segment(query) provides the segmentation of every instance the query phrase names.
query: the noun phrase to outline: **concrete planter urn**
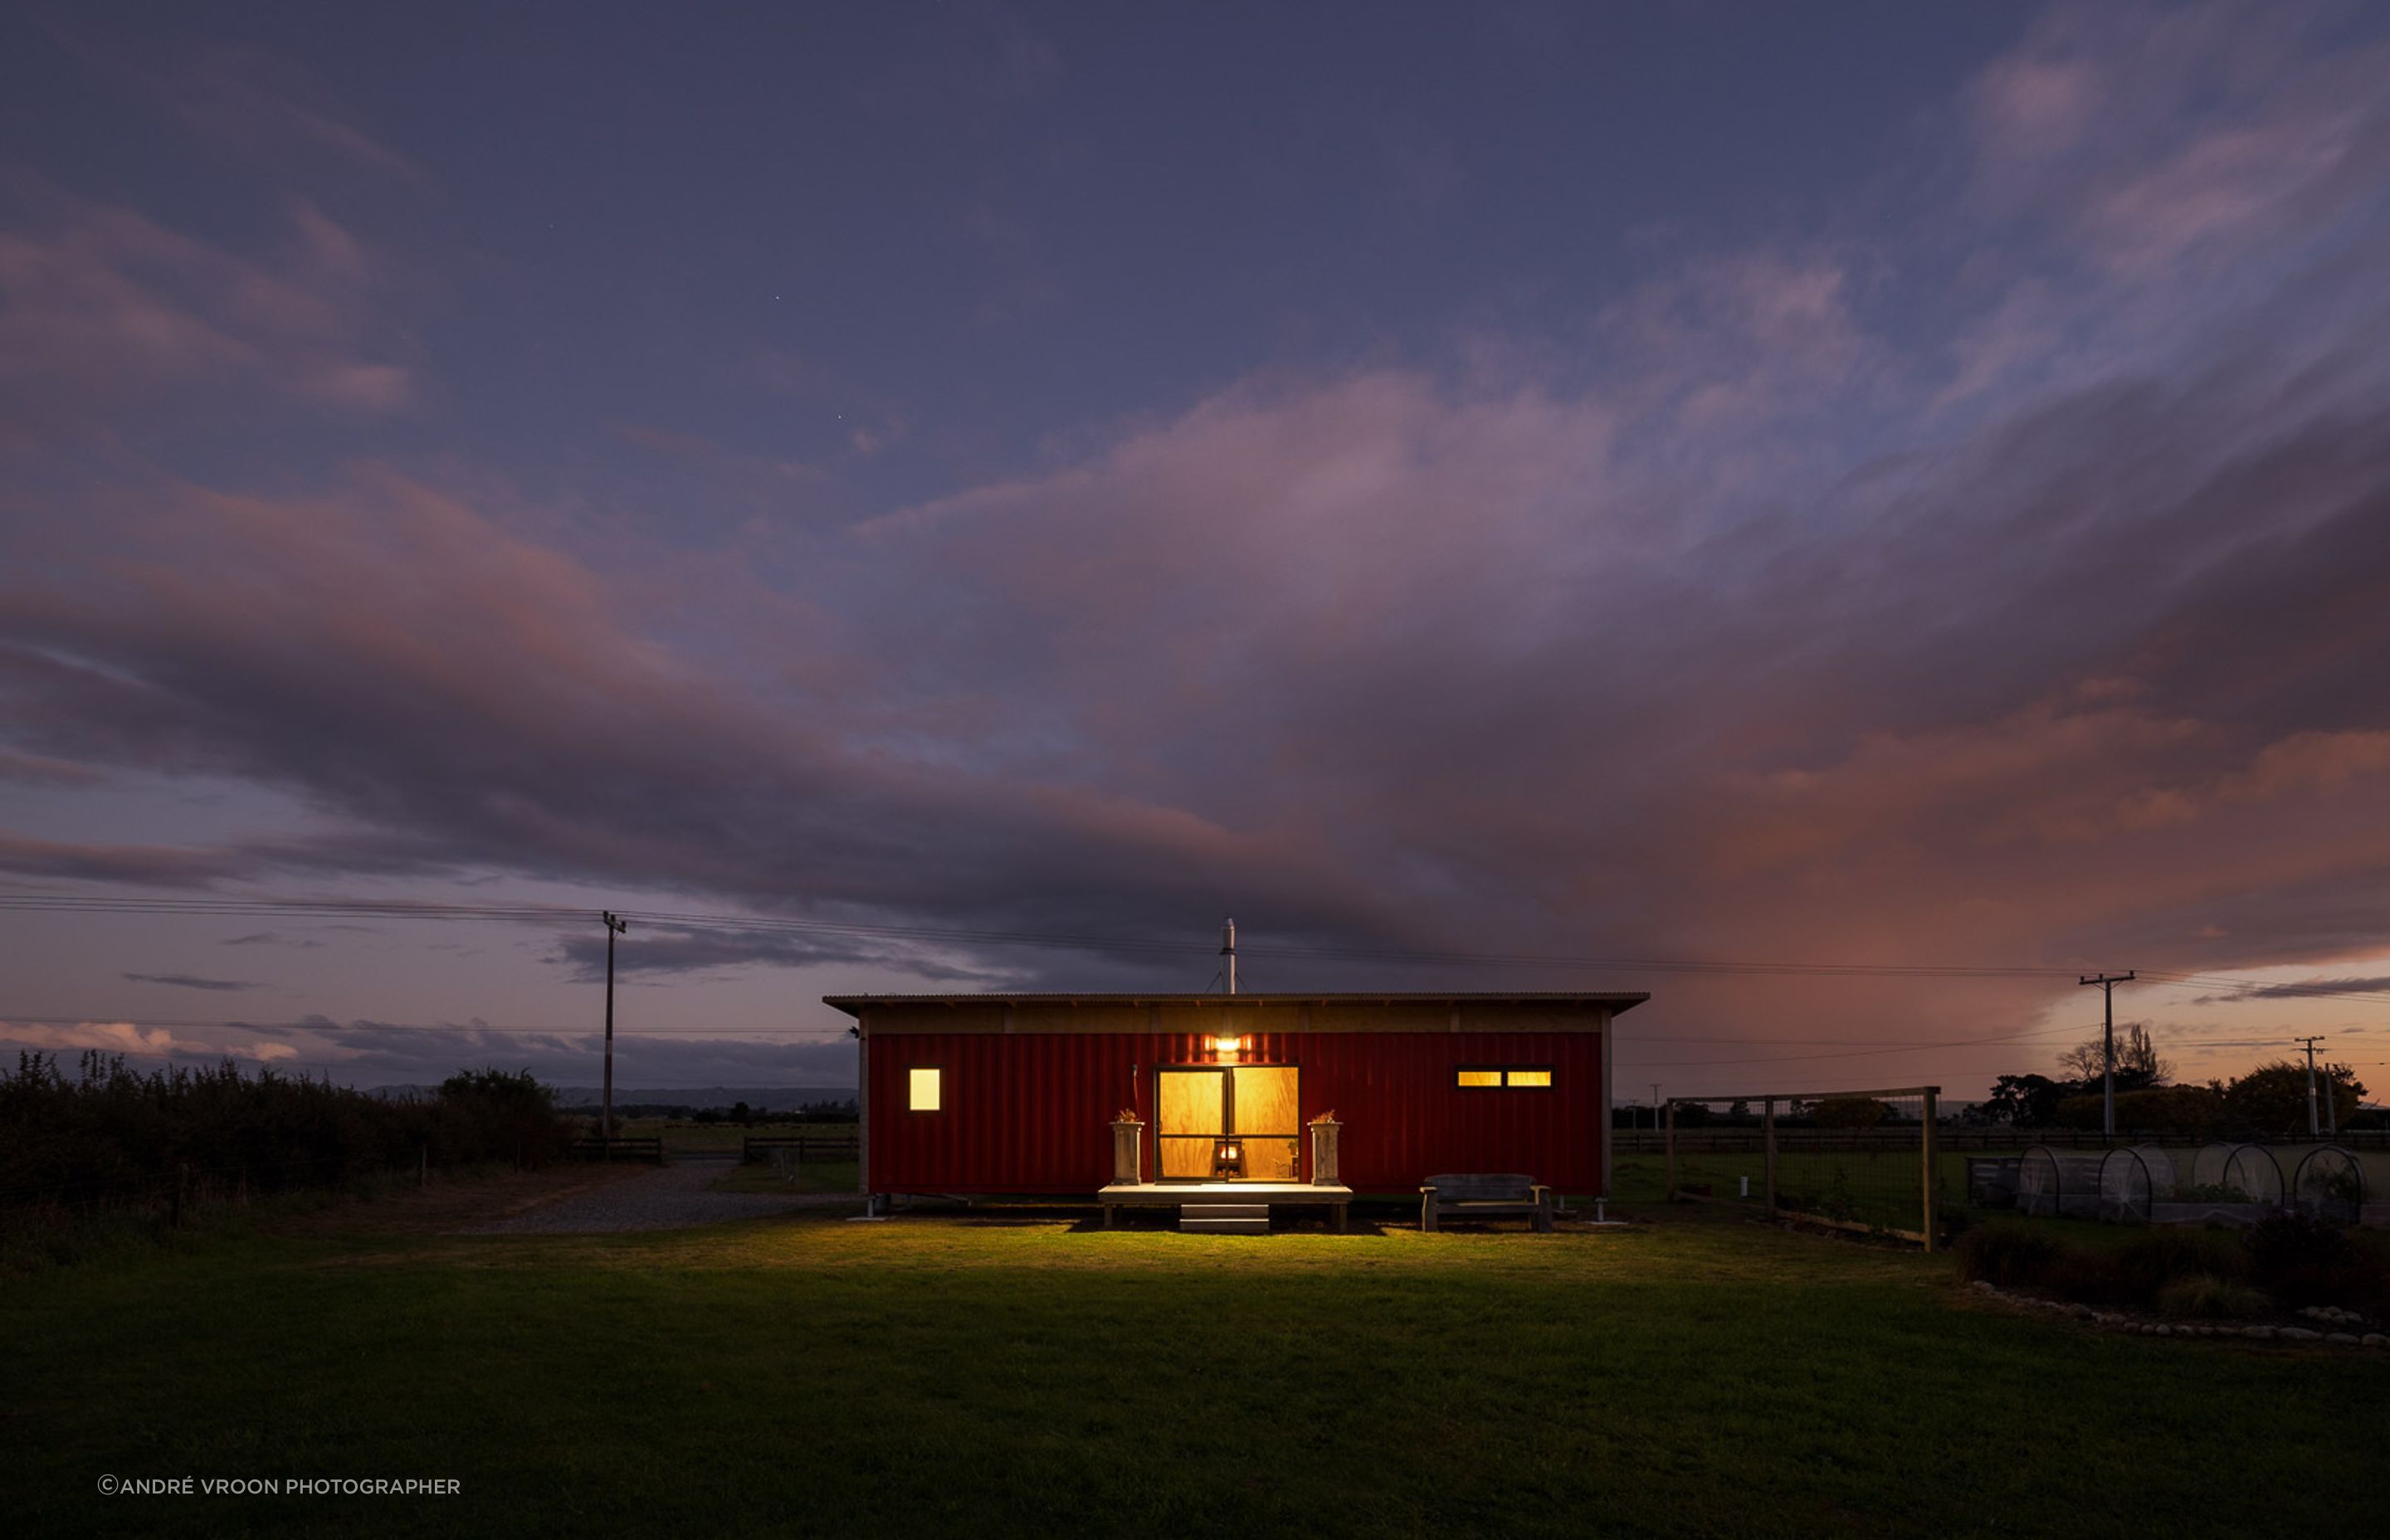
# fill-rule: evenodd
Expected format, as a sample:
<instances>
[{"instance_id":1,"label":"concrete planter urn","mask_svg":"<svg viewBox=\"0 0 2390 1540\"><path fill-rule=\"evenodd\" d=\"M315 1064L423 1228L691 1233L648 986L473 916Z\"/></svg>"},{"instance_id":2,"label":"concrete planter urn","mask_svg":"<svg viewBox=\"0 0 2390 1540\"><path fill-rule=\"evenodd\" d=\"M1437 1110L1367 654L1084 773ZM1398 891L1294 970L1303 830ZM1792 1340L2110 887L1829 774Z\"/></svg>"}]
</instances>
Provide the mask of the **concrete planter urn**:
<instances>
[{"instance_id":1,"label":"concrete planter urn","mask_svg":"<svg viewBox=\"0 0 2390 1540\"><path fill-rule=\"evenodd\" d=\"M1141 1120L1124 1119L1112 1122L1114 1161L1114 1183L1142 1185L1142 1136L1145 1125Z\"/></svg>"},{"instance_id":2,"label":"concrete planter urn","mask_svg":"<svg viewBox=\"0 0 2390 1540\"><path fill-rule=\"evenodd\" d=\"M1330 1120L1321 1120L1309 1123L1312 1156L1312 1181L1314 1185L1340 1185L1339 1163L1339 1139L1343 1123Z\"/></svg>"}]
</instances>

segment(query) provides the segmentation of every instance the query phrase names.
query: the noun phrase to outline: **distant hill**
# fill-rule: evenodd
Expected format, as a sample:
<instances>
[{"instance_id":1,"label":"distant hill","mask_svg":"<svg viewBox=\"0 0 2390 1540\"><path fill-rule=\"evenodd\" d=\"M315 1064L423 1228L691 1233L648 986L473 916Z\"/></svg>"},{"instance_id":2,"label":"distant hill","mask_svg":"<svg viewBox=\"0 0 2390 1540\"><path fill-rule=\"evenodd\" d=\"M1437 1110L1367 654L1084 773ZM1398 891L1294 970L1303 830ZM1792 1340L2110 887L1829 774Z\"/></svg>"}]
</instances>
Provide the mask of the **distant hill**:
<instances>
[{"instance_id":1,"label":"distant hill","mask_svg":"<svg viewBox=\"0 0 2390 1540\"><path fill-rule=\"evenodd\" d=\"M857 1093L854 1085L833 1086L764 1087L628 1088L619 1085L614 1090L614 1104L687 1107L693 1109L727 1109L741 1101L758 1110L788 1110L812 1103L853 1100ZM556 1106L566 1109L598 1106L603 1095L601 1086L559 1086L556 1092Z\"/></svg>"},{"instance_id":2,"label":"distant hill","mask_svg":"<svg viewBox=\"0 0 2390 1540\"><path fill-rule=\"evenodd\" d=\"M741 1101L757 1110L787 1110L819 1102L853 1100L857 1093L853 1085L808 1086L725 1086L666 1088L616 1086L613 1099L618 1108L636 1105L726 1110ZM555 1088L556 1106L564 1110L598 1107L603 1097L601 1086L559 1086ZM391 1085L377 1088L378 1094L387 1097L435 1095L435 1085Z\"/></svg>"}]
</instances>

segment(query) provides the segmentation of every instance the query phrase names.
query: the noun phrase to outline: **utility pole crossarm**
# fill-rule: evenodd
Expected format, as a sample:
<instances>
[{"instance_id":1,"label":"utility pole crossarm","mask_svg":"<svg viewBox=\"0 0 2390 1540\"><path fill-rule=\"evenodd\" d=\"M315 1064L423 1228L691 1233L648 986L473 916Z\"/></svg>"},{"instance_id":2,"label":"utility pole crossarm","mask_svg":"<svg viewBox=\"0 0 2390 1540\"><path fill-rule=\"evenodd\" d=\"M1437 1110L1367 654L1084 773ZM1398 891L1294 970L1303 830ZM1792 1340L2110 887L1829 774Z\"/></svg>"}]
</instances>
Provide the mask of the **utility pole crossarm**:
<instances>
[{"instance_id":1,"label":"utility pole crossarm","mask_svg":"<svg viewBox=\"0 0 2390 1540\"><path fill-rule=\"evenodd\" d=\"M2318 1114L2318 1086L2315 1063L2316 1046L2324 1040L2320 1034L2293 1039L2304 1047L2306 1058L2306 1097L2310 1137L2320 1137L2322 1133ZM2333 1129L2336 1134L2336 1107L2332 1113ZM2327 1084L2326 1094L2331 1094Z\"/></svg>"},{"instance_id":2,"label":"utility pole crossarm","mask_svg":"<svg viewBox=\"0 0 2390 1540\"><path fill-rule=\"evenodd\" d=\"M2124 975L2078 976L2078 986L2101 985L2103 991L2103 1047L2102 1069L2103 1136L2113 1138L2115 1133L2114 1110L2113 987L2115 983L2134 981L2138 970L2129 970Z\"/></svg>"}]
</instances>

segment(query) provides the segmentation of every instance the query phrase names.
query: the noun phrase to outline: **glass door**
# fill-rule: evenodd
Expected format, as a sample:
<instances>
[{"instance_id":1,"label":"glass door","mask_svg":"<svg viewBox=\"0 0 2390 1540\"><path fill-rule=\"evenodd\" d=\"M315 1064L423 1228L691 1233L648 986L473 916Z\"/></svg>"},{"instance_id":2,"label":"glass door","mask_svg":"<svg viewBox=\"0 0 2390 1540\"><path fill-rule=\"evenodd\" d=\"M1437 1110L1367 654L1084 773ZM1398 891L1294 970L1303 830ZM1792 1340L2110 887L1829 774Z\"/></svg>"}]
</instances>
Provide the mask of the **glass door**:
<instances>
[{"instance_id":1,"label":"glass door","mask_svg":"<svg viewBox=\"0 0 2390 1540\"><path fill-rule=\"evenodd\" d=\"M1234 1179L1288 1182L1300 1181L1299 1070L1292 1066L1239 1066L1161 1067L1157 1072L1156 1155L1161 1181Z\"/></svg>"}]
</instances>

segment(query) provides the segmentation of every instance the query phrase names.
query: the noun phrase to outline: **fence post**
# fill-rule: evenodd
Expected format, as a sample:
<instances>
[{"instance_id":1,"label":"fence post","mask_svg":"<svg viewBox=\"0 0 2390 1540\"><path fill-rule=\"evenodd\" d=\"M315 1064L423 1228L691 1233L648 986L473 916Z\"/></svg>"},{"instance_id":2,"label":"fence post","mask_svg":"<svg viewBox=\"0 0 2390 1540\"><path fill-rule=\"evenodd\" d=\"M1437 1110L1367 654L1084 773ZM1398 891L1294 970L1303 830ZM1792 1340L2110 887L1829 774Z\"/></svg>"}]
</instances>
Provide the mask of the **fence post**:
<instances>
[{"instance_id":1,"label":"fence post","mask_svg":"<svg viewBox=\"0 0 2390 1540\"><path fill-rule=\"evenodd\" d=\"M1922 1230L1924 1252L1930 1254L1935 1251L1935 1133L1938 1088L1928 1086L1922 1092Z\"/></svg>"},{"instance_id":2,"label":"fence post","mask_svg":"<svg viewBox=\"0 0 2390 1540\"><path fill-rule=\"evenodd\" d=\"M1763 1108L1763 1123L1765 1203L1768 1217L1772 1221L1777 1213L1777 1149L1774 1098L1766 1098Z\"/></svg>"},{"instance_id":3,"label":"fence post","mask_svg":"<svg viewBox=\"0 0 2390 1540\"><path fill-rule=\"evenodd\" d=\"M1676 1140L1675 1101L1671 1100L1666 1103L1664 1110L1664 1146L1666 1176L1665 1188L1667 1200L1674 1201L1677 1197L1677 1170Z\"/></svg>"},{"instance_id":4,"label":"fence post","mask_svg":"<svg viewBox=\"0 0 2390 1540\"><path fill-rule=\"evenodd\" d=\"M418 1141L418 1189L428 1188L428 1143Z\"/></svg>"},{"instance_id":5,"label":"fence post","mask_svg":"<svg viewBox=\"0 0 2390 1540\"><path fill-rule=\"evenodd\" d=\"M183 1223L187 1192L189 1169L186 1161L177 1161L176 1177L171 1211L171 1227L179 1228Z\"/></svg>"}]
</instances>

